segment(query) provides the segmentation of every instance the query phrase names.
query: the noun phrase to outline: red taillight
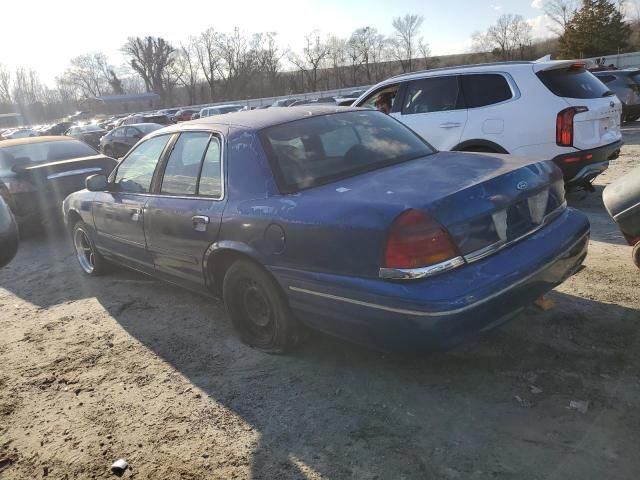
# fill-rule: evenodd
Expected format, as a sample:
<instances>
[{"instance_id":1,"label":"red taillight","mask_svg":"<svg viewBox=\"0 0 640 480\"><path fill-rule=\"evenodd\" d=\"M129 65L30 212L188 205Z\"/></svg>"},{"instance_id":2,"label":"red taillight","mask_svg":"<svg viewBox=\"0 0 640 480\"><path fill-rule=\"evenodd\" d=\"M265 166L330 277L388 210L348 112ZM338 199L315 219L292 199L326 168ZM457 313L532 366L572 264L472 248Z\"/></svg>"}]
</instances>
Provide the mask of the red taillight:
<instances>
[{"instance_id":1,"label":"red taillight","mask_svg":"<svg viewBox=\"0 0 640 480\"><path fill-rule=\"evenodd\" d=\"M574 118L576 114L588 111L588 107L580 106L578 107L570 107L559 112L557 116L556 127L556 142L558 146L566 146L568 147L573 146L574 132Z\"/></svg>"},{"instance_id":2,"label":"red taillight","mask_svg":"<svg viewBox=\"0 0 640 480\"><path fill-rule=\"evenodd\" d=\"M569 68L570 72L572 70L578 70L583 69L586 67L586 63L582 62L575 62L577 63L573 63Z\"/></svg>"},{"instance_id":3,"label":"red taillight","mask_svg":"<svg viewBox=\"0 0 640 480\"><path fill-rule=\"evenodd\" d=\"M449 234L441 225L428 215L415 209L406 211L397 217L390 228L387 238L384 260L384 268L409 269L423 267L439 263L452 258L459 256L458 251Z\"/></svg>"}]
</instances>

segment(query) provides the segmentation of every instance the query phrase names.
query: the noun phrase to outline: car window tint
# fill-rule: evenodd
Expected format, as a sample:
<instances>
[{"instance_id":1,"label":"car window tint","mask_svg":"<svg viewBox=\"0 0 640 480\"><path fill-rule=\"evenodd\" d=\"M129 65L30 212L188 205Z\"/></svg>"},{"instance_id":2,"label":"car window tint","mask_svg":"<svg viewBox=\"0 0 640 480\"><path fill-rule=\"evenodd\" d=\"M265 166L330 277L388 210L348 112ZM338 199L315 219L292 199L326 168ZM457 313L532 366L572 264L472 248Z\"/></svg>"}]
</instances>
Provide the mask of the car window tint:
<instances>
[{"instance_id":1,"label":"car window tint","mask_svg":"<svg viewBox=\"0 0 640 480\"><path fill-rule=\"evenodd\" d=\"M196 186L202 160L211 134L204 132L189 132L187 133L182 133L174 146L166 166L162 183L161 193L165 194L182 195L192 195L196 194Z\"/></svg>"},{"instance_id":2,"label":"car window tint","mask_svg":"<svg viewBox=\"0 0 640 480\"><path fill-rule=\"evenodd\" d=\"M545 86L554 94L559 97L585 99L599 98L607 96L613 95L603 83L599 80L590 72L582 68L571 68L565 69L557 69L541 71L536 74Z\"/></svg>"},{"instance_id":3,"label":"car window tint","mask_svg":"<svg viewBox=\"0 0 640 480\"><path fill-rule=\"evenodd\" d=\"M42 142L4 147L0 144L0 168L6 169L32 162L53 161L85 157L96 155L97 151L88 145L75 139L67 139L69 140L46 142Z\"/></svg>"},{"instance_id":4,"label":"car window tint","mask_svg":"<svg viewBox=\"0 0 640 480\"><path fill-rule=\"evenodd\" d=\"M123 128L119 128L115 130L113 134L114 137L120 138L125 136L125 129Z\"/></svg>"},{"instance_id":5,"label":"car window tint","mask_svg":"<svg viewBox=\"0 0 640 480\"><path fill-rule=\"evenodd\" d=\"M447 111L462 108L462 101L458 78L457 76L444 76L417 80L410 82L408 86L402 111L402 115Z\"/></svg>"},{"instance_id":6,"label":"car window tint","mask_svg":"<svg viewBox=\"0 0 640 480\"><path fill-rule=\"evenodd\" d=\"M596 75L597 78L601 81L606 84L610 83L616 80L616 77L611 75Z\"/></svg>"},{"instance_id":7,"label":"car window tint","mask_svg":"<svg viewBox=\"0 0 640 480\"><path fill-rule=\"evenodd\" d=\"M118 168L115 179L115 182L119 191L135 193L144 193L149 192L152 179L157 163L171 135L163 135L152 138L138 145L123 161Z\"/></svg>"},{"instance_id":8,"label":"car window tint","mask_svg":"<svg viewBox=\"0 0 640 480\"><path fill-rule=\"evenodd\" d=\"M221 151L219 139L214 136L210 142L205 155L204 159L199 183L198 194L208 196L220 197L222 192L221 181L222 177L221 166Z\"/></svg>"},{"instance_id":9,"label":"car window tint","mask_svg":"<svg viewBox=\"0 0 640 480\"><path fill-rule=\"evenodd\" d=\"M409 129L391 117L378 111L363 110L310 117L267 128L260 133L262 143L269 158L280 189L284 193L294 192L302 189L356 175L360 173L420 157L434 152L427 143ZM322 136L342 139L341 145L333 150L326 152ZM353 142L345 152L348 141ZM337 155L339 149L344 152Z\"/></svg>"},{"instance_id":10,"label":"car window tint","mask_svg":"<svg viewBox=\"0 0 640 480\"><path fill-rule=\"evenodd\" d=\"M513 95L510 87L507 81L502 75L496 74L479 74L475 75L465 75L461 77L462 88L464 93L465 104L467 108L472 108L481 107L498 103L511 99Z\"/></svg>"}]
</instances>

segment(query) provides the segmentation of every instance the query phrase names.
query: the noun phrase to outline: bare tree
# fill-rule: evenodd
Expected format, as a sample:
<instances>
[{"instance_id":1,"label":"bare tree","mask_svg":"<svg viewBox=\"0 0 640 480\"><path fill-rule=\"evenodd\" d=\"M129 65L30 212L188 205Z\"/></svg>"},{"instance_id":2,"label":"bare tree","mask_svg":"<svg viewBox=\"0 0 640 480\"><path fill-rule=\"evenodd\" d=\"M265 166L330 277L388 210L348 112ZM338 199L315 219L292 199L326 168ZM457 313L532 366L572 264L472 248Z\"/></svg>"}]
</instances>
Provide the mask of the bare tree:
<instances>
[{"instance_id":1,"label":"bare tree","mask_svg":"<svg viewBox=\"0 0 640 480\"><path fill-rule=\"evenodd\" d=\"M545 13L554 24L551 28L553 32L559 35L563 35L567 25L573 17L578 7L578 0L550 0L545 3L544 9Z\"/></svg>"},{"instance_id":2,"label":"bare tree","mask_svg":"<svg viewBox=\"0 0 640 480\"><path fill-rule=\"evenodd\" d=\"M415 14L405 14L404 17L397 17L393 19L392 24L395 31L393 42L393 53L396 59L400 61L402 68L404 72L412 71L413 67L413 59L417 49L419 31L424 21L424 16Z\"/></svg>"},{"instance_id":3,"label":"bare tree","mask_svg":"<svg viewBox=\"0 0 640 480\"><path fill-rule=\"evenodd\" d=\"M389 41L384 35L378 34L373 38L372 60L374 75L374 82L378 82L388 76L387 71L387 61L390 55L389 52Z\"/></svg>"},{"instance_id":4,"label":"bare tree","mask_svg":"<svg viewBox=\"0 0 640 480\"><path fill-rule=\"evenodd\" d=\"M219 42L219 34L212 28L210 28L200 34L195 44L196 52L200 66L206 81L209 87L209 92L211 101L215 100L215 88L221 61L218 48Z\"/></svg>"},{"instance_id":5,"label":"bare tree","mask_svg":"<svg viewBox=\"0 0 640 480\"><path fill-rule=\"evenodd\" d=\"M192 105L197 103L196 97L197 85L199 78L200 68L195 47L195 42L192 38L187 45L182 45L177 52L176 59L174 66L178 83L185 87L188 97L188 103Z\"/></svg>"},{"instance_id":6,"label":"bare tree","mask_svg":"<svg viewBox=\"0 0 640 480\"><path fill-rule=\"evenodd\" d=\"M506 14L499 17L496 23L487 30L486 34L474 34L474 42L491 51L499 58L506 61L512 60L518 56L524 58L525 49L531 46L531 27L520 15Z\"/></svg>"},{"instance_id":7,"label":"bare tree","mask_svg":"<svg viewBox=\"0 0 640 480\"><path fill-rule=\"evenodd\" d=\"M78 56L70 60L70 66L63 74L67 79L69 83L74 85L78 90L82 96L86 98L100 96L106 94L110 89L110 76L109 72L112 68L108 63L105 53L95 52Z\"/></svg>"},{"instance_id":8,"label":"bare tree","mask_svg":"<svg viewBox=\"0 0 640 480\"><path fill-rule=\"evenodd\" d=\"M329 56L330 52L330 47L328 43L322 40L318 31L315 31L305 37L305 44L301 55L293 54L290 57L290 61L297 66L306 78L308 87L312 91L316 91L318 83L318 71L325 58Z\"/></svg>"},{"instance_id":9,"label":"bare tree","mask_svg":"<svg viewBox=\"0 0 640 480\"><path fill-rule=\"evenodd\" d=\"M255 45L255 36L250 44L249 40L240 32L239 28L235 27L232 34L223 34L218 37L218 49L220 53L221 61L219 65L218 71L226 89L226 95L237 96L242 96L250 80L256 64Z\"/></svg>"},{"instance_id":10,"label":"bare tree","mask_svg":"<svg viewBox=\"0 0 640 480\"><path fill-rule=\"evenodd\" d=\"M273 93L277 88L277 84L281 69L281 61L285 54L277 45L275 32L258 33L254 37L254 44L256 59L256 68L261 75L266 78L269 91ZM263 83L260 81L260 95L263 95Z\"/></svg>"},{"instance_id":11,"label":"bare tree","mask_svg":"<svg viewBox=\"0 0 640 480\"><path fill-rule=\"evenodd\" d=\"M163 102L167 100L167 91L171 89L171 84L167 82L171 77L168 73L175 60L175 50L167 41L160 37L148 36L144 38L138 37L130 37L122 48L123 53L129 57L131 68L140 75L145 83L147 91L159 94Z\"/></svg>"},{"instance_id":12,"label":"bare tree","mask_svg":"<svg viewBox=\"0 0 640 480\"><path fill-rule=\"evenodd\" d=\"M11 74L9 70L4 67L5 66L0 65L0 102L9 104L12 103L12 89Z\"/></svg>"}]
</instances>

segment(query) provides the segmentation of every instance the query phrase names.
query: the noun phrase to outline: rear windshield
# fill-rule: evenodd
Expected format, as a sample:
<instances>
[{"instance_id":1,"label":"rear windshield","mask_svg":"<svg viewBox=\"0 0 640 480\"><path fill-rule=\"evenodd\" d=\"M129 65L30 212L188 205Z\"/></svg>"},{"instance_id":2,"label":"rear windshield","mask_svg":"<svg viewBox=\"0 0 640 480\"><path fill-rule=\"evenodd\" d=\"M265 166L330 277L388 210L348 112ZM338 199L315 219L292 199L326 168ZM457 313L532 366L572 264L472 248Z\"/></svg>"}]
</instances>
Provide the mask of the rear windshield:
<instances>
[{"instance_id":1,"label":"rear windshield","mask_svg":"<svg viewBox=\"0 0 640 480\"><path fill-rule=\"evenodd\" d=\"M551 92L560 97L585 99L598 98L614 95L606 86L591 73L584 69L557 69L538 72L537 75L542 82Z\"/></svg>"},{"instance_id":2,"label":"rear windshield","mask_svg":"<svg viewBox=\"0 0 640 480\"><path fill-rule=\"evenodd\" d=\"M261 130L260 136L264 147L270 159L280 190L285 194L397 163L417 158L435 152L430 146L413 132L389 116L377 111L353 111L307 118Z\"/></svg>"},{"instance_id":3,"label":"rear windshield","mask_svg":"<svg viewBox=\"0 0 640 480\"><path fill-rule=\"evenodd\" d=\"M44 142L2 147L0 147L0 169L10 169L15 166L22 166L29 163L42 162L47 162L78 158L96 155L98 152L88 145L82 142L75 140L64 141Z\"/></svg>"},{"instance_id":4,"label":"rear windshield","mask_svg":"<svg viewBox=\"0 0 640 480\"><path fill-rule=\"evenodd\" d=\"M143 133L147 134L162 128L162 125L148 123L150 124L140 124L134 126Z\"/></svg>"}]
</instances>

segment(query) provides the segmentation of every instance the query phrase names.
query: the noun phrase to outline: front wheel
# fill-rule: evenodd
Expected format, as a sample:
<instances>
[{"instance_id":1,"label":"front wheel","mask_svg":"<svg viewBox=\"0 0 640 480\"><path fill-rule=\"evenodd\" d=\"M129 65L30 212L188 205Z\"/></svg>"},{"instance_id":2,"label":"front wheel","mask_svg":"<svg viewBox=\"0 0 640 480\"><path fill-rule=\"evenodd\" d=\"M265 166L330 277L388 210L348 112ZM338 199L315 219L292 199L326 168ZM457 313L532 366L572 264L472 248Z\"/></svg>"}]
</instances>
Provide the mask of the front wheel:
<instances>
[{"instance_id":1,"label":"front wheel","mask_svg":"<svg viewBox=\"0 0 640 480\"><path fill-rule=\"evenodd\" d=\"M640 267L640 242L638 242L633 249L632 253L632 257L635 264L639 269Z\"/></svg>"},{"instance_id":2,"label":"front wheel","mask_svg":"<svg viewBox=\"0 0 640 480\"><path fill-rule=\"evenodd\" d=\"M72 236L75 253L80 266L85 273L92 276L97 276L107 272L107 261L97 251L90 235L88 226L83 221L78 221L74 226L72 232Z\"/></svg>"},{"instance_id":3,"label":"front wheel","mask_svg":"<svg viewBox=\"0 0 640 480\"><path fill-rule=\"evenodd\" d=\"M225 275L223 282L223 298L229 316L233 325L243 342L257 349L270 353L280 354L285 352L297 344L299 339L299 327L292 313L280 288L267 272L259 266L249 260L238 260L231 265Z\"/></svg>"}]
</instances>

